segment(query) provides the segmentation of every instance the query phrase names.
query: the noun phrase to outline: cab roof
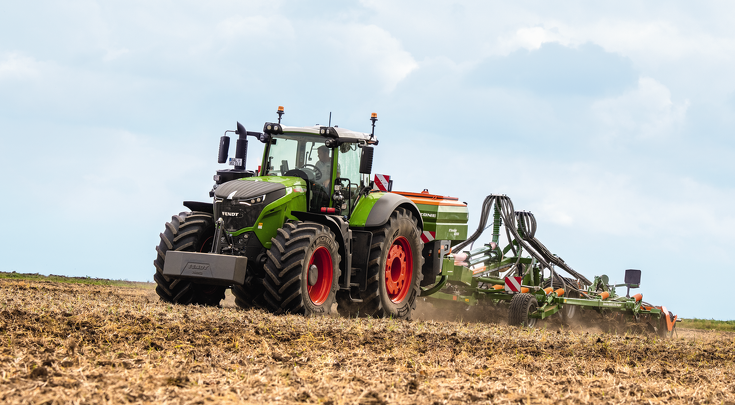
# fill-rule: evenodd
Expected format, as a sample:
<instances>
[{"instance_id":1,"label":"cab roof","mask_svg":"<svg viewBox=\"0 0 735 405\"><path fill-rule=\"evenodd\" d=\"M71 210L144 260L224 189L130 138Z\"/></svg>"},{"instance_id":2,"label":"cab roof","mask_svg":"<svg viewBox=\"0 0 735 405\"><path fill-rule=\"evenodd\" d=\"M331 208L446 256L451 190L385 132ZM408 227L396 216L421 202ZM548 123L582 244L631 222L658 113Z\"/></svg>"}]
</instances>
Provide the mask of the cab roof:
<instances>
[{"instance_id":1,"label":"cab roof","mask_svg":"<svg viewBox=\"0 0 735 405\"><path fill-rule=\"evenodd\" d=\"M358 132L334 126L333 129L336 130L340 140L344 141L361 142L359 141L371 142L377 142L377 137L373 137L371 141L371 135L366 133ZM313 126L300 127L288 126L282 126L283 132L284 134L297 133L305 133L320 136L320 129L325 126L315 125Z\"/></svg>"}]
</instances>

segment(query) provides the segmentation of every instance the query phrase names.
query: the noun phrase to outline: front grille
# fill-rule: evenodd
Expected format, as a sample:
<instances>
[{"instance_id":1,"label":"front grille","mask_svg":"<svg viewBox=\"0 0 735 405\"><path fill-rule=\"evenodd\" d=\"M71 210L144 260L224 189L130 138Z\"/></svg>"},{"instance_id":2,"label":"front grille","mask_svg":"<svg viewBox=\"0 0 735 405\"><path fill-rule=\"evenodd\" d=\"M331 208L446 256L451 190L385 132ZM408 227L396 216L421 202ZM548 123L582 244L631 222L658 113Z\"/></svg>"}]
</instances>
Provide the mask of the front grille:
<instances>
[{"instance_id":1,"label":"front grille","mask_svg":"<svg viewBox=\"0 0 735 405\"><path fill-rule=\"evenodd\" d=\"M224 219L224 229L229 232L234 232L247 227L252 227L262 211L264 203L246 205L234 200L217 200L215 203L215 217Z\"/></svg>"},{"instance_id":2,"label":"front grille","mask_svg":"<svg viewBox=\"0 0 735 405\"><path fill-rule=\"evenodd\" d=\"M224 222L224 229L229 232L235 232L241 229L251 227L255 224L264 207L282 197L286 195L286 189L282 184L265 181L257 181L250 179L242 179L228 182L221 185L215 190L215 200L214 209L215 219L222 218Z\"/></svg>"}]
</instances>

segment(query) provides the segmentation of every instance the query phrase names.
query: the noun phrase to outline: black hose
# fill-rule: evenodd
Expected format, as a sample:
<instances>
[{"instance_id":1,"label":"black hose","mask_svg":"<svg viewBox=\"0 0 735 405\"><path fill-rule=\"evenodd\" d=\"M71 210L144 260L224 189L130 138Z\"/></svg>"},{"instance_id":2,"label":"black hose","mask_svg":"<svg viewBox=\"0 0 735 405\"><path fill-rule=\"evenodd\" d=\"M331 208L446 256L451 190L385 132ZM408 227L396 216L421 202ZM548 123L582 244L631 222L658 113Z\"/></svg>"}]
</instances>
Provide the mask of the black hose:
<instances>
[{"instance_id":1,"label":"black hose","mask_svg":"<svg viewBox=\"0 0 735 405\"><path fill-rule=\"evenodd\" d=\"M537 224L533 215L529 212L521 212L517 213L514 209L511 199L505 195L492 195L486 197L484 201L477 230L466 240L453 248L458 252L478 239L486 228L487 221L494 203L500 208L501 218L504 223L507 237L514 255L519 255L512 241L516 240L520 247L524 249L545 268L550 268L553 277L554 272L552 264L562 269L587 285L592 284L589 280L566 264L562 259L549 251L535 236ZM519 234L516 222L516 217L520 218L524 235ZM568 284L563 280L564 286Z\"/></svg>"}]
</instances>

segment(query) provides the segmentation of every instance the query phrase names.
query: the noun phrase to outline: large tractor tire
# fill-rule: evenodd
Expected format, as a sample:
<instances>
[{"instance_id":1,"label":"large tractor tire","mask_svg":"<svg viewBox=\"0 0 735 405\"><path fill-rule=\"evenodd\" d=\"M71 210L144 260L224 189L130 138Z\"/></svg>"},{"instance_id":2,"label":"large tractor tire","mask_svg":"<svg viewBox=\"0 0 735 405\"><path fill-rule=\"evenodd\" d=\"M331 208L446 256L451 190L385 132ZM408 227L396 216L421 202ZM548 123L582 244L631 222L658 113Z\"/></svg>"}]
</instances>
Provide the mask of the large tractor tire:
<instances>
[{"instance_id":1,"label":"large tractor tire","mask_svg":"<svg viewBox=\"0 0 735 405\"><path fill-rule=\"evenodd\" d=\"M538 304L534 295L526 293L519 293L514 296L511 301L508 314L508 324L514 326L525 326L531 328L535 327L538 318L531 318L529 315L537 310Z\"/></svg>"},{"instance_id":2,"label":"large tractor tire","mask_svg":"<svg viewBox=\"0 0 735 405\"><path fill-rule=\"evenodd\" d=\"M235 304L244 309L255 308L265 308L265 303L263 299L264 292L263 279L264 278L250 275L246 275L245 281L243 285L234 285L232 288L232 292L235 298Z\"/></svg>"},{"instance_id":3,"label":"large tractor tire","mask_svg":"<svg viewBox=\"0 0 735 405\"><path fill-rule=\"evenodd\" d=\"M169 278L163 274L166 252L172 251L208 252L211 247L214 231L214 223L212 213L196 212L185 212L172 216L171 222L166 223L166 230L160 234L161 241L156 248L157 254L154 264L156 271L154 278L157 285L156 291L162 301L178 304L194 304L210 306L217 306L224 297L226 287L200 284L187 280Z\"/></svg>"},{"instance_id":4,"label":"large tractor tire","mask_svg":"<svg viewBox=\"0 0 735 405\"><path fill-rule=\"evenodd\" d=\"M278 230L276 237L271 239L272 245L267 254L267 258L264 268L266 275L263 281L264 292L263 297L266 309L276 314L285 313L312 315L329 314L339 285L340 269L339 270L340 257L335 236L326 226L313 222L288 222Z\"/></svg>"},{"instance_id":5,"label":"large tractor tire","mask_svg":"<svg viewBox=\"0 0 735 405\"><path fill-rule=\"evenodd\" d=\"M363 302L358 311L362 315L367 316L400 319L411 319L412 313L416 306L416 300L420 293L420 283L423 278L422 269L424 261L422 254L423 247L417 222L410 211L399 207L391 216L386 224L372 231L373 235L369 259L366 290L361 295Z\"/></svg>"}]
</instances>

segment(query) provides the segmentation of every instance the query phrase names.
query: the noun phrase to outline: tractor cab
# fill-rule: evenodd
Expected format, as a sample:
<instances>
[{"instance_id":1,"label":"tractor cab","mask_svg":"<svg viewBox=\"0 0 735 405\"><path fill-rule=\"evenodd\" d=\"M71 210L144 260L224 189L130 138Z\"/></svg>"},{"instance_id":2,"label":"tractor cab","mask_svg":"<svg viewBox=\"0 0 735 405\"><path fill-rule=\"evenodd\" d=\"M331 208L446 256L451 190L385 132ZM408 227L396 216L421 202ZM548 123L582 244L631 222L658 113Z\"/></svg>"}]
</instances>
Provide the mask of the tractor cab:
<instances>
[{"instance_id":1,"label":"tractor cab","mask_svg":"<svg viewBox=\"0 0 735 405\"><path fill-rule=\"evenodd\" d=\"M351 131L337 127L312 126L308 127L289 127L278 124L266 123L264 128L265 148L258 176L271 176L298 177L306 181L308 211L319 213L337 213L349 217L353 211L359 192L369 186L372 157L372 145L378 144L376 139L369 134Z\"/></svg>"}]
</instances>

